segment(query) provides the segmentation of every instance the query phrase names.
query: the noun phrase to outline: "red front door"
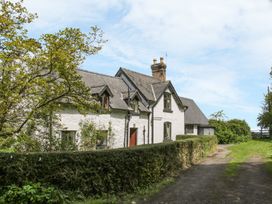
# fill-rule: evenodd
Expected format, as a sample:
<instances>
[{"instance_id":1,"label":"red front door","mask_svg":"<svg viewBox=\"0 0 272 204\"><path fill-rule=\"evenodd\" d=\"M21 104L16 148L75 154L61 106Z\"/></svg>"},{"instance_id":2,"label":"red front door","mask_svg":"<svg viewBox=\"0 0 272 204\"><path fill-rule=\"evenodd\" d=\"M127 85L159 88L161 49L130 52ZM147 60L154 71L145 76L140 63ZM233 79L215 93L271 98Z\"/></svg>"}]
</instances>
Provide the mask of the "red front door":
<instances>
[{"instance_id":1,"label":"red front door","mask_svg":"<svg viewBox=\"0 0 272 204\"><path fill-rule=\"evenodd\" d=\"M129 147L136 146L137 144L137 129L135 128L131 128L130 131L130 140Z\"/></svg>"}]
</instances>

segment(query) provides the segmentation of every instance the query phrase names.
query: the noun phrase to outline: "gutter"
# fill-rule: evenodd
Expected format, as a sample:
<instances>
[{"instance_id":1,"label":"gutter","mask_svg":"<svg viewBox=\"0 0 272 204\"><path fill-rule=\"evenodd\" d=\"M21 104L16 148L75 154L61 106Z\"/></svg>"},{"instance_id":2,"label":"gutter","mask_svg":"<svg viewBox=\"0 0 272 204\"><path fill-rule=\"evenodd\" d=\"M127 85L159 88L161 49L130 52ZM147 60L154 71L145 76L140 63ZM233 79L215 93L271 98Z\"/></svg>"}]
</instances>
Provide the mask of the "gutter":
<instances>
[{"instance_id":1,"label":"gutter","mask_svg":"<svg viewBox=\"0 0 272 204\"><path fill-rule=\"evenodd\" d=\"M152 132L151 141L152 139L151 143L154 144L154 106L152 106L152 119L151 123L152 127Z\"/></svg>"},{"instance_id":2,"label":"gutter","mask_svg":"<svg viewBox=\"0 0 272 204\"><path fill-rule=\"evenodd\" d=\"M147 140L147 144L150 144L150 117L151 113L149 111L148 118L148 127Z\"/></svg>"}]
</instances>

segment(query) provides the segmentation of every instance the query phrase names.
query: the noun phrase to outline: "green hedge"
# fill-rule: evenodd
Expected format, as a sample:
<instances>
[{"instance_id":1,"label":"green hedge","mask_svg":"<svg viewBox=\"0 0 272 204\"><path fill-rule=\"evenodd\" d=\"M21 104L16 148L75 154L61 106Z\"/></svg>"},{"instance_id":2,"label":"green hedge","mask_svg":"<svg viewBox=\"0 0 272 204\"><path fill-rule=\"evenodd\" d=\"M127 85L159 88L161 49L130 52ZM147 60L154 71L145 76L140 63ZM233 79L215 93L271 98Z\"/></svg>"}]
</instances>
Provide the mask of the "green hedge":
<instances>
[{"instance_id":1,"label":"green hedge","mask_svg":"<svg viewBox=\"0 0 272 204\"><path fill-rule=\"evenodd\" d=\"M182 140L187 139L198 138L202 136L190 135L177 135L176 138L176 140Z\"/></svg>"},{"instance_id":2,"label":"green hedge","mask_svg":"<svg viewBox=\"0 0 272 204\"><path fill-rule=\"evenodd\" d=\"M181 169L190 166L209 153L215 150L217 142L216 137L211 136L197 138L179 141L134 148L97 151L90 152L44 153L31 153L27 154L5 153L0 153L0 181L1 187L8 186L14 184L21 186L29 182L47 184L58 188L65 191L79 191L88 196L128 192L132 192L138 188L144 188L166 177L175 175Z\"/></svg>"}]
</instances>

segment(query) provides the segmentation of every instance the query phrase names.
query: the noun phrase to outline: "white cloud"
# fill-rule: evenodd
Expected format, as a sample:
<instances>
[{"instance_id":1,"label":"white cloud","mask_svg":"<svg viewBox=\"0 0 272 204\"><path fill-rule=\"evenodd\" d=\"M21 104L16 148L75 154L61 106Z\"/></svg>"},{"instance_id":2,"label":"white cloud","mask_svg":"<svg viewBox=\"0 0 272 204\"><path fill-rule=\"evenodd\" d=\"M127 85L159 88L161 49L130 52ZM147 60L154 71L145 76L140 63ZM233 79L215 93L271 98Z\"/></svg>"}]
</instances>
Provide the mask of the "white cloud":
<instances>
[{"instance_id":1,"label":"white cloud","mask_svg":"<svg viewBox=\"0 0 272 204\"><path fill-rule=\"evenodd\" d=\"M234 111L249 111L257 114L259 105L253 97L248 101L248 89L241 86L241 82L248 83L256 76L259 81L254 83L259 87L263 87L263 81L267 81L267 72L272 63L272 3L268 0L189 0L139 0L135 1L127 0L49 0L45 1L25 0L26 5L30 10L38 13L39 18L32 26L32 31L45 32L51 32L66 26L78 26L85 30L89 26L97 24L103 28L109 41L101 52L102 60L119 62L120 66L125 65L130 66L141 72L150 73L149 66L154 56L164 55L168 51L168 72L170 77L178 87L182 95L186 95L194 98L202 104L213 104L217 111L219 106L226 107L233 107ZM260 88L253 91L264 92ZM246 79L246 75L251 76Z\"/></svg>"}]
</instances>

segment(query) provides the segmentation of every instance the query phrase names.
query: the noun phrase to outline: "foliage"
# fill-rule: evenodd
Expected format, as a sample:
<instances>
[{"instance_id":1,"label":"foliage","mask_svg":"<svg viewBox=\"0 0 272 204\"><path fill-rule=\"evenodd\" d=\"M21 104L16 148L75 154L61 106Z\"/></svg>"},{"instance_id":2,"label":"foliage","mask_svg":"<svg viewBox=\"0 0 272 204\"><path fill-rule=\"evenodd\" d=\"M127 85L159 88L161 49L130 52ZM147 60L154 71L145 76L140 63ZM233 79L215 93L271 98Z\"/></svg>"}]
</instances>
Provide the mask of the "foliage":
<instances>
[{"instance_id":1,"label":"foliage","mask_svg":"<svg viewBox=\"0 0 272 204\"><path fill-rule=\"evenodd\" d=\"M39 183L29 183L31 184L24 185L21 187L14 185L9 186L8 189L3 196L3 201L6 203L15 204L19 203L24 204L30 204L28 203L37 204L46 204L44 203L53 204L59 204L64 203L64 198L60 192L54 188L52 187L44 187Z\"/></svg>"},{"instance_id":2,"label":"foliage","mask_svg":"<svg viewBox=\"0 0 272 204\"><path fill-rule=\"evenodd\" d=\"M96 149L97 148L97 144L101 143L104 141L108 139L108 134L112 135L112 130L111 123L109 123L109 127L108 130L102 130L96 126L97 125L93 122L88 120L85 120L80 122L80 139L81 139L80 143L80 147L79 149L84 151Z\"/></svg>"},{"instance_id":3,"label":"foliage","mask_svg":"<svg viewBox=\"0 0 272 204\"><path fill-rule=\"evenodd\" d=\"M23 134L20 135L16 137L0 138L0 148L2 152L37 152L41 150L41 147L39 142L35 139L27 135Z\"/></svg>"},{"instance_id":4,"label":"foliage","mask_svg":"<svg viewBox=\"0 0 272 204\"><path fill-rule=\"evenodd\" d=\"M86 150L90 150L95 149L96 145L97 138L98 136L98 132L94 123L89 121L81 121L79 125L80 125L81 143L81 148L79 149Z\"/></svg>"},{"instance_id":5,"label":"foliage","mask_svg":"<svg viewBox=\"0 0 272 204\"><path fill-rule=\"evenodd\" d=\"M210 119L209 121L210 125L214 127L215 129L215 135L217 136L219 144L226 144L243 142L248 141L251 137L250 127L248 125L244 120L233 119L228 121L218 120Z\"/></svg>"},{"instance_id":6,"label":"foliage","mask_svg":"<svg viewBox=\"0 0 272 204\"><path fill-rule=\"evenodd\" d=\"M211 119L216 120L222 120L223 121L226 117L226 116L223 110L221 110L219 111L214 113L210 115L211 117Z\"/></svg>"},{"instance_id":7,"label":"foliage","mask_svg":"<svg viewBox=\"0 0 272 204\"><path fill-rule=\"evenodd\" d=\"M94 196L106 194L115 194L127 192L127 193L134 192L140 188L145 188L166 178L174 175L181 169L190 166L209 153L216 149L217 141L215 136L201 137L173 142L149 145L127 149L119 149L95 151L84 152L40 153L20 154L14 153L0 153L0 171L1 173L0 182L2 186L8 186L14 184L20 186L26 182L30 181L35 183L38 182L54 186L63 191L80 191L86 196Z\"/></svg>"},{"instance_id":8,"label":"foliage","mask_svg":"<svg viewBox=\"0 0 272 204\"><path fill-rule=\"evenodd\" d=\"M272 94L269 89L268 92L265 96L264 102L262 108L262 113L260 113L257 119L258 121L258 126L260 126L262 128L268 128L270 130L269 133L270 137L272 137L271 133L272 125Z\"/></svg>"},{"instance_id":9,"label":"foliage","mask_svg":"<svg viewBox=\"0 0 272 204\"><path fill-rule=\"evenodd\" d=\"M233 119L228 121L227 122L228 128L235 134L237 138L236 139L237 142L244 142L249 140L250 138L251 140L251 131L249 126L245 120Z\"/></svg>"},{"instance_id":10,"label":"foliage","mask_svg":"<svg viewBox=\"0 0 272 204\"><path fill-rule=\"evenodd\" d=\"M272 151L272 140L252 140L245 143L234 145L228 148L231 150L231 155L230 153L231 160L227 167L226 171L227 175L231 176L235 176L238 173L239 167L242 163L247 161L250 158L254 156L261 156L264 160L266 163L266 167L268 171L272 174L272 157L271 159Z\"/></svg>"},{"instance_id":11,"label":"foliage","mask_svg":"<svg viewBox=\"0 0 272 204\"><path fill-rule=\"evenodd\" d=\"M34 127L39 125L41 115L47 116L50 112L58 109L62 103L73 104L79 112L84 113L93 109L97 109L97 105L91 97L89 88L83 82L76 69L84 62L85 56L96 54L101 48L105 41L102 40L103 34L101 30L96 27L92 27L89 33L84 33L76 28L66 28L54 34L44 34L38 39L34 39L28 36L28 32L25 26L33 21L37 16L28 12L26 8L22 5L23 1L15 2L11 1L0 1L0 12L0 136L5 137L12 136L25 131L28 125Z\"/></svg>"}]
</instances>

